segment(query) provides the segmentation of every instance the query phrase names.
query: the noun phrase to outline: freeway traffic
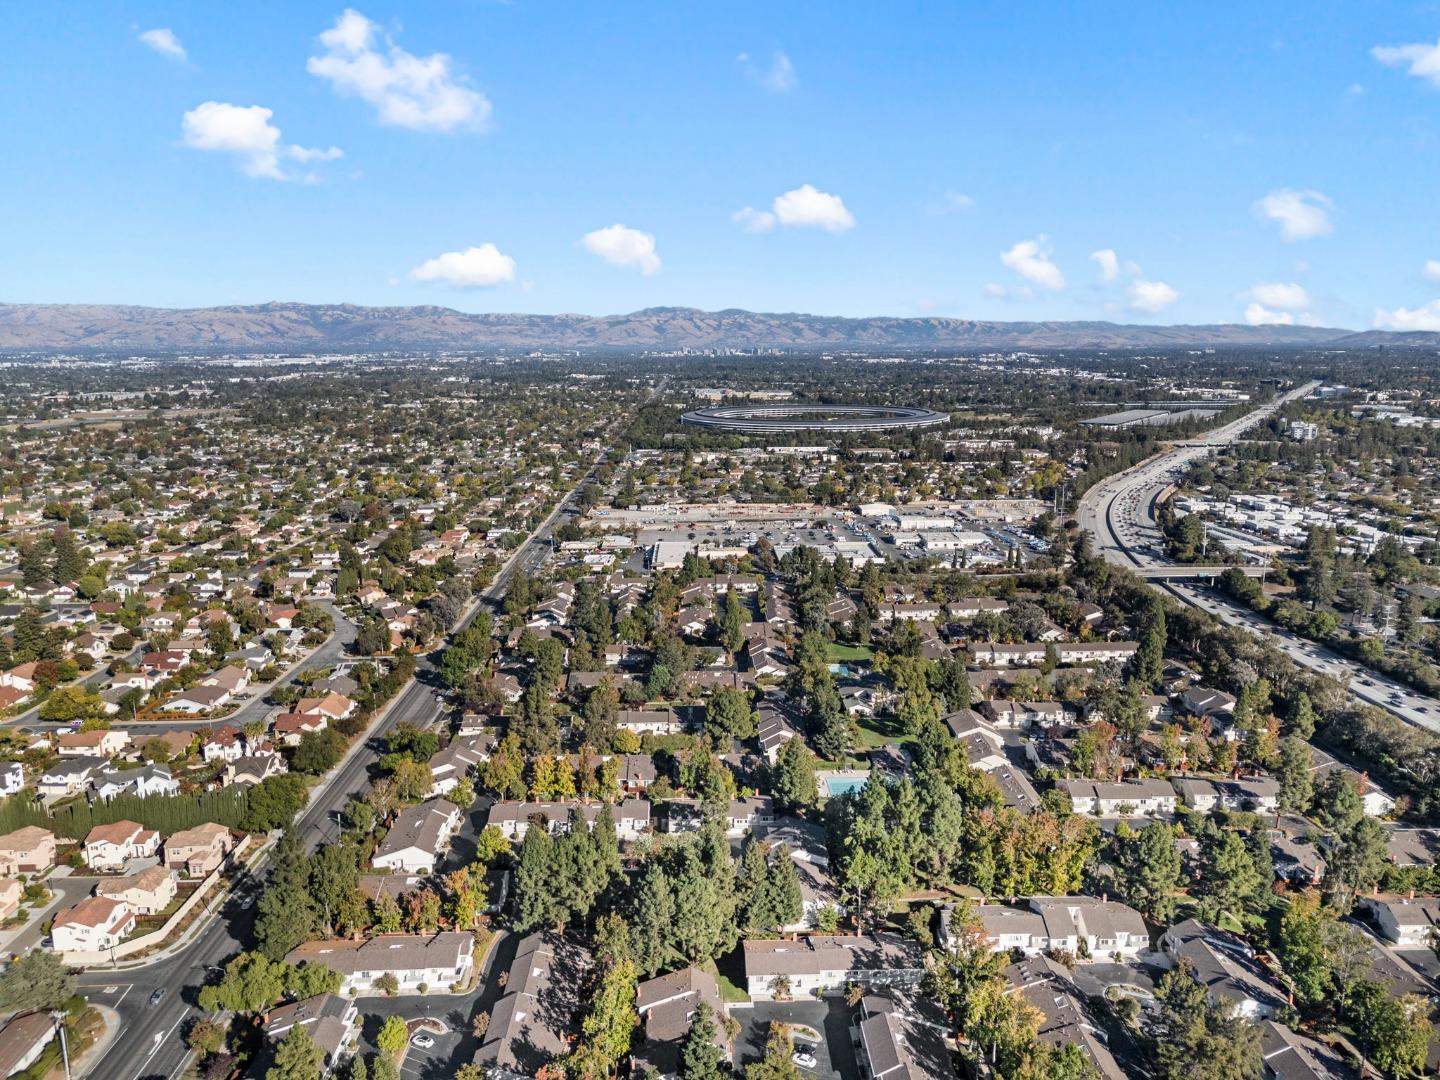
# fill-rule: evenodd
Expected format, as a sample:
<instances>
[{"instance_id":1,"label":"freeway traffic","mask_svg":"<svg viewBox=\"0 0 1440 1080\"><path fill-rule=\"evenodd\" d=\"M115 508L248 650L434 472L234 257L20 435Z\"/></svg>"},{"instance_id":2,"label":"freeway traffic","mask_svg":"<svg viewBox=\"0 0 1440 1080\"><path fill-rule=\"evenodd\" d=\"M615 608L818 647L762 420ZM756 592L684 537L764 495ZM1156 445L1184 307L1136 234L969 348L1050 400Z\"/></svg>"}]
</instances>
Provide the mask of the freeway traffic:
<instances>
[{"instance_id":1,"label":"freeway traffic","mask_svg":"<svg viewBox=\"0 0 1440 1080\"><path fill-rule=\"evenodd\" d=\"M1096 485L1083 495L1076 514L1077 525L1095 538L1095 550L1108 562L1134 571L1175 565L1163 557L1163 539L1155 515L1156 498L1193 462L1226 445L1288 403L1312 393L1319 383L1308 383L1204 436L1182 443ZM1360 699L1417 726L1440 732L1440 702L1418 693L1348 657L1292 633L1242 607L1214 589L1179 581L1150 583L1185 604L1205 610L1222 621L1265 637L1298 664L1349 684L1350 691Z\"/></svg>"}]
</instances>

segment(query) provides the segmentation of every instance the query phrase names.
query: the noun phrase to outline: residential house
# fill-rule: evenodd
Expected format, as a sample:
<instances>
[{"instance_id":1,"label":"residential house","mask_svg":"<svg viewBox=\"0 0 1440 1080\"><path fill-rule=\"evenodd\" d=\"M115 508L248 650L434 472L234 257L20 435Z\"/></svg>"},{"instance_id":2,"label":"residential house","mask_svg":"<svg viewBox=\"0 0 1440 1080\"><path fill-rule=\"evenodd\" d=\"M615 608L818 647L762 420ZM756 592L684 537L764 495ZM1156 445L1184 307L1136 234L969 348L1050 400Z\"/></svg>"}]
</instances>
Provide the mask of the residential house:
<instances>
[{"instance_id":1,"label":"residential house","mask_svg":"<svg viewBox=\"0 0 1440 1080\"><path fill-rule=\"evenodd\" d=\"M771 824L775 819L772 799L765 796L742 796L731 800L725 818L727 837L734 838L741 837L756 828Z\"/></svg>"},{"instance_id":2,"label":"residential house","mask_svg":"<svg viewBox=\"0 0 1440 1080\"><path fill-rule=\"evenodd\" d=\"M296 1026L306 1030L315 1044L322 1052L323 1075L330 1075L349 1053L358 1032L358 1007L353 1000L334 994L322 994L276 1007L266 1014L263 1030L266 1038L271 1044L279 1044Z\"/></svg>"},{"instance_id":3,"label":"residential house","mask_svg":"<svg viewBox=\"0 0 1440 1080\"><path fill-rule=\"evenodd\" d=\"M180 691L165 701L159 708L164 712L175 712L193 715L202 715L223 708L229 704L233 695L221 685L197 685L187 690Z\"/></svg>"},{"instance_id":4,"label":"residential house","mask_svg":"<svg viewBox=\"0 0 1440 1080\"><path fill-rule=\"evenodd\" d=\"M852 1025L861 1072L869 1080L923 1080L927 1078L947 1078L954 1075L952 1039L947 1034L950 1025L937 1004L914 996L887 992L864 994L860 1001Z\"/></svg>"},{"instance_id":5,"label":"residential house","mask_svg":"<svg viewBox=\"0 0 1440 1080\"><path fill-rule=\"evenodd\" d=\"M1366 898L1360 901L1384 937L1401 948L1430 948L1440 937L1440 896L1396 899Z\"/></svg>"},{"instance_id":6,"label":"residential house","mask_svg":"<svg viewBox=\"0 0 1440 1080\"><path fill-rule=\"evenodd\" d=\"M127 794L142 797L173 795L180 791L180 782L172 776L168 766L149 764L136 769L106 769L99 772L90 782L97 799L108 801L121 794Z\"/></svg>"},{"instance_id":7,"label":"residential house","mask_svg":"<svg viewBox=\"0 0 1440 1080\"><path fill-rule=\"evenodd\" d=\"M1153 779L1106 782L1084 779L1063 779L1056 782L1056 789L1071 800L1073 813L1104 817L1159 816L1172 814L1176 811L1177 797L1175 789L1168 781Z\"/></svg>"},{"instance_id":8,"label":"residential house","mask_svg":"<svg viewBox=\"0 0 1440 1080\"><path fill-rule=\"evenodd\" d=\"M56 861L56 836L48 830L33 825L23 827L0 837L0 876L32 875L44 873L54 866Z\"/></svg>"},{"instance_id":9,"label":"residential house","mask_svg":"<svg viewBox=\"0 0 1440 1080\"><path fill-rule=\"evenodd\" d=\"M802 999L815 994L834 993L853 983L868 988L917 985L925 972L924 951L916 941L892 936L812 935L793 939L749 939L743 942L743 961L748 993L754 1001L791 997Z\"/></svg>"},{"instance_id":10,"label":"residential house","mask_svg":"<svg viewBox=\"0 0 1440 1080\"><path fill-rule=\"evenodd\" d=\"M123 902L108 897L91 896L56 914L51 931L51 942L56 952L97 952L117 946L133 929L136 921L134 913Z\"/></svg>"},{"instance_id":11,"label":"residential house","mask_svg":"<svg viewBox=\"0 0 1440 1080\"><path fill-rule=\"evenodd\" d=\"M0 877L0 923L6 922L18 913L25 889L18 879L11 877Z\"/></svg>"},{"instance_id":12,"label":"residential house","mask_svg":"<svg viewBox=\"0 0 1440 1080\"><path fill-rule=\"evenodd\" d=\"M433 873L450 839L461 822L461 811L453 804L438 798L399 811L394 822L375 850L371 862L375 867L411 874Z\"/></svg>"},{"instance_id":13,"label":"residential house","mask_svg":"<svg viewBox=\"0 0 1440 1080\"><path fill-rule=\"evenodd\" d=\"M129 860L153 857L159 849L160 837L156 830L146 828L135 822L123 820L93 827L84 840L82 850L86 864L94 870L111 871L121 870Z\"/></svg>"},{"instance_id":14,"label":"residential house","mask_svg":"<svg viewBox=\"0 0 1440 1080\"><path fill-rule=\"evenodd\" d=\"M96 757L111 758L125 749L131 741L128 733L122 729L113 728L84 731L78 731L60 735L57 740L57 749L60 757Z\"/></svg>"},{"instance_id":15,"label":"residential house","mask_svg":"<svg viewBox=\"0 0 1440 1080\"><path fill-rule=\"evenodd\" d=\"M617 718L617 727L640 735L647 734L667 735L681 733L682 727L679 716L672 708L649 710L623 709L619 711Z\"/></svg>"},{"instance_id":16,"label":"residential house","mask_svg":"<svg viewBox=\"0 0 1440 1080\"><path fill-rule=\"evenodd\" d=\"M1355 1075L1350 1067L1335 1050L1272 1020L1266 1019L1260 1025L1264 1080L1330 1080L1337 1077L1349 1077Z\"/></svg>"},{"instance_id":17,"label":"residential house","mask_svg":"<svg viewBox=\"0 0 1440 1080\"><path fill-rule=\"evenodd\" d=\"M1271 814L1278 809L1279 782L1266 775L1234 779L1172 778L1171 782L1187 806L1200 813L1210 813L1217 808Z\"/></svg>"},{"instance_id":18,"label":"residential house","mask_svg":"<svg viewBox=\"0 0 1440 1080\"><path fill-rule=\"evenodd\" d=\"M272 733L276 742L283 746L293 747L298 746L304 735L317 733L326 729L329 723L327 718L319 713L286 712L276 716L272 724Z\"/></svg>"},{"instance_id":19,"label":"residential house","mask_svg":"<svg viewBox=\"0 0 1440 1080\"><path fill-rule=\"evenodd\" d=\"M229 829L220 824L207 822L193 828L176 832L164 842L164 863L170 869L183 872L192 877L203 877L217 869L234 846L234 841Z\"/></svg>"},{"instance_id":20,"label":"residential house","mask_svg":"<svg viewBox=\"0 0 1440 1080\"><path fill-rule=\"evenodd\" d=\"M178 889L174 872L162 866L150 866L124 877L99 881L95 888L95 895L122 902L131 910L139 914L148 915L158 914L166 910L176 898Z\"/></svg>"},{"instance_id":21,"label":"residential house","mask_svg":"<svg viewBox=\"0 0 1440 1080\"><path fill-rule=\"evenodd\" d=\"M475 768L489 758L488 747L495 741L491 735L483 734L472 736L458 736L431 758L429 764L434 782L430 795L435 796L449 795L462 779L468 779Z\"/></svg>"},{"instance_id":22,"label":"residential house","mask_svg":"<svg viewBox=\"0 0 1440 1080\"><path fill-rule=\"evenodd\" d=\"M569 1052L577 1019L586 1006L582 991L592 961L587 951L555 935L532 933L521 939L504 982L505 992L492 1009L490 1021L473 1061L495 1080L529 1080Z\"/></svg>"},{"instance_id":23,"label":"residential house","mask_svg":"<svg viewBox=\"0 0 1440 1080\"><path fill-rule=\"evenodd\" d=\"M14 1017L8 1021L0 1032L0 1076L9 1077L24 1072L36 1063L57 1035L58 1023L49 1011L37 1011Z\"/></svg>"},{"instance_id":24,"label":"residential house","mask_svg":"<svg viewBox=\"0 0 1440 1080\"><path fill-rule=\"evenodd\" d=\"M375 989L377 981L387 975L393 976L404 993L417 993L422 986L442 990L454 985L468 983L474 971L473 954L475 939L472 933L451 931L427 935L381 935L358 940L346 939L325 939L307 942L293 950L284 958L291 964L318 963L342 975L341 994Z\"/></svg>"},{"instance_id":25,"label":"residential house","mask_svg":"<svg viewBox=\"0 0 1440 1080\"><path fill-rule=\"evenodd\" d=\"M1253 950L1238 936L1189 919L1169 928L1161 938L1161 953L1172 963L1177 963L1183 958L1190 963L1193 976L1206 987L1212 1001L1226 1000L1232 1003L1239 1015L1256 1020L1267 1018L1285 1006L1286 996L1283 990L1269 979L1255 959Z\"/></svg>"},{"instance_id":26,"label":"residential house","mask_svg":"<svg viewBox=\"0 0 1440 1080\"><path fill-rule=\"evenodd\" d=\"M1083 959L1110 960L1118 956L1124 960L1133 959L1149 946L1149 936L1141 915L1126 904L1088 896L1031 897L1026 908L1003 904L986 904L975 907L975 913L996 951L1018 950L1030 956L1052 951L1065 952Z\"/></svg>"},{"instance_id":27,"label":"residential house","mask_svg":"<svg viewBox=\"0 0 1440 1080\"><path fill-rule=\"evenodd\" d=\"M1087 1009L1087 995L1078 990L1071 972L1063 965L1043 955L1028 958L1008 966L1003 973L1013 993L1030 1005L1039 1016L1036 1038L1044 1046L1057 1049L1066 1046L1077 1046L1087 1060L1090 1069L1099 1080L1127 1080L1127 1074L1119 1065L1109 1048L1103 1028L1092 1020Z\"/></svg>"},{"instance_id":28,"label":"residential house","mask_svg":"<svg viewBox=\"0 0 1440 1080\"><path fill-rule=\"evenodd\" d=\"M731 1053L724 1023L725 1008L715 977L708 972L692 967L641 982L636 989L636 1009L644 1030L644 1047L631 1058L631 1075L641 1075L648 1067L665 1080L674 1080L678 1075L680 1045L690 1030L699 1006L703 1004L711 1009L716 1035L716 1044L725 1060L729 1061Z\"/></svg>"},{"instance_id":29,"label":"residential house","mask_svg":"<svg viewBox=\"0 0 1440 1080\"><path fill-rule=\"evenodd\" d=\"M573 801L547 802L525 802L502 800L493 804L488 813L487 826L495 826L511 841L520 842L533 824L539 823L554 835L568 830L576 817L592 829L603 804ZM651 828L651 805L646 799L628 798L611 807L618 837L623 841L634 841Z\"/></svg>"},{"instance_id":30,"label":"residential house","mask_svg":"<svg viewBox=\"0 0 1440 1080\"><path fill-rule=\"evenodd\" d=\"M19 762L9 762L0 765L0 797L7 797L18 793L25 787L24 766Z\"/></svg>"},{"instance_id":31,"label":"residential house","mask_svg":"<svg viewBox=\"0 0 1440 1080\"><path fill-rule=\"evenodd\" d=\"M45 769L37 779L37 791L42 799L54 800L80 794L87 789L95 777L107 769L110 763L105 757L80 757L62 758Z\"/></svg>"},{"instance_id":32,"label":"residential house","mask_svg":"<svg viewBox=\"0 0 1440 1080\"><path fill-rule=\"evenodd\" d=\"M239 757L226 765L222 780L223 786L240 785L246 787L254 787L269 778L287 772L288 768L283 757L276 753L271 752Z\"/></svg>"}]
</instances>

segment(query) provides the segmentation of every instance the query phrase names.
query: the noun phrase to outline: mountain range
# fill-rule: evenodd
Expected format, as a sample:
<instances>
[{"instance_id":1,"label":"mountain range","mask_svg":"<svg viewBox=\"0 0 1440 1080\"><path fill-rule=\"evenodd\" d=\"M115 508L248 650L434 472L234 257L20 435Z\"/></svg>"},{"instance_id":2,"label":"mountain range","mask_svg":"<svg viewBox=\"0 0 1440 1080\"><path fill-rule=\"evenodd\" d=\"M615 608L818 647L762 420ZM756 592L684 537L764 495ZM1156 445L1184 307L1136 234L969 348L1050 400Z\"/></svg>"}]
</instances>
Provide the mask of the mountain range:
<instances>
[{"instance_id":1,"label":"mountain range","mask_svg":"<svg viewBox=\"0 0 1440 1080\"><path fill-rule=\"evenodd\" d=\"M0 350L278 351L325 352L370 349L587 349L836 348L898 350L1212 347L1217 346L1440 346L1440 333L1393 333L1291 325L1255 326L1232 324L1156 326L1093 321L1000 322L940 317L842 317L787 313L759 313L736 309L712 312L680 307L657 307L621 315L470 314L438 306L372 307L275 302L261 305L179 309L83 304L0 304Z\"/></svg>"}]
</instances>

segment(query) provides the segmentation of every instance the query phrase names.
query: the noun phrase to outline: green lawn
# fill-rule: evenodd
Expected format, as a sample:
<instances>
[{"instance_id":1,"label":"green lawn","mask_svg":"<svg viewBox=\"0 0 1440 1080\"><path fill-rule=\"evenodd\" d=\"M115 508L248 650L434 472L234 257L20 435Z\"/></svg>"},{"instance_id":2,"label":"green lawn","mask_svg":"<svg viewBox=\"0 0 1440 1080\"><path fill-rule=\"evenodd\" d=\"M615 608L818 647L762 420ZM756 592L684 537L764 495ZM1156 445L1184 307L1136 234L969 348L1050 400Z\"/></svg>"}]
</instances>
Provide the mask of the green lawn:
<instances>
[{"instance_id":1,"label":"green lawn","mask_svg":"<svg viewBox=\"0 0 1440 1080\"><path fill-rule=\"evenodd\" d=\"M904 740L904 735L892 717L866 717L862 716L857 718L859 735L857 750L866 750L875 749L885 745L900 745Z\"/></svg>"},{"instance_id":2,"label":"green lawn","mask_svg":"<svg viewBox=\"0 0 1440 1080\"><path fill-rule=\"evenodd\" d=\"M831 662L840 663L851 661L860 661L871 662L874 658L874 652L869 647L858 645L849 645L832 642L828 644L828 654Z\"/></svg>"},{"instance_id":3,"label":"green lawn","mask_svg":"<svg viewBox=\"0 0 1440 1080\"><path fill-rule=\"evenodd\" d=\"M700 965L701 969L707 971L715 977L722 1001L728 1004L739 1003L746 1003L750 1001L748 993L739 985L735 982L731 975L721 971L713 960Z\"/></svg>"}]
</instances>

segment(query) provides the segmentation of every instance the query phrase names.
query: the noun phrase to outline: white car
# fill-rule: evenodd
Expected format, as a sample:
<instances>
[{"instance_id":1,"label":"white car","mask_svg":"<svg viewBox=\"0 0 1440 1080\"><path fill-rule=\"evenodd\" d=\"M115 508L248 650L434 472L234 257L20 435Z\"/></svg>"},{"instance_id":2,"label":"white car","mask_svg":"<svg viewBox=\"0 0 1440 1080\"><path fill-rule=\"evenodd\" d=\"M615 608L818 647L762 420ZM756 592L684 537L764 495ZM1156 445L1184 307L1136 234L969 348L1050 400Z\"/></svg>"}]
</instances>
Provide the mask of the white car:
<instances>
[{"instance_id":1,"label":"white car","mask_svg":"<svg viewBox=\"0 0 1440 1080\"><path fill-rule=\"evenodd\" d=\"M816 1058L811 1054L805 1051L797 1050L792 1055L792 1061L797 1067L808 1069L814 1069L817 1064Z\"/></svg>"},{"instance_id":2,"label":"white car","mask_svg":"<svg viewBox=\"0 0 1440 1080\"><path fill-rule=\"evenodd\" d=\"M425 1049L431 1048L435 1045L435 1041L432 1036L423 1032L420 1032L413 1036L411 1040L412 1045Z\"/></svg>"}]
</instances>

